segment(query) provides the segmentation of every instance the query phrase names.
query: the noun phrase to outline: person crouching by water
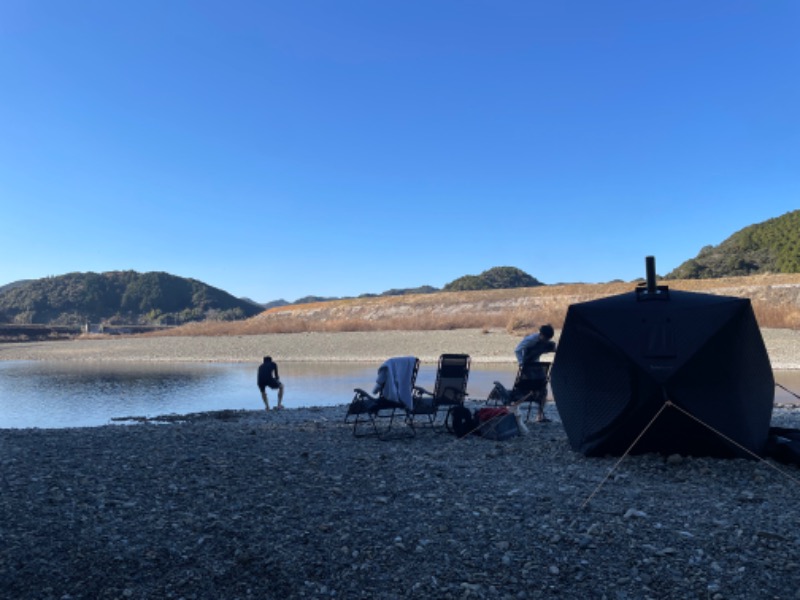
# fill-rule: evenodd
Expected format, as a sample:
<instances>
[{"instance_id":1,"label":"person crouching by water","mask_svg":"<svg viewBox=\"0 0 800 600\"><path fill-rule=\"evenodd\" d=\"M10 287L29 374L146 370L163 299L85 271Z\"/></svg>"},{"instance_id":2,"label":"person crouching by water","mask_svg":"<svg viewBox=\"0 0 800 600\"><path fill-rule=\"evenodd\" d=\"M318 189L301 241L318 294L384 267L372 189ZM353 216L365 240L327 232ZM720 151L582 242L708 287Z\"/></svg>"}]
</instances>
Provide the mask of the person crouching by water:
<instances>
[{"instance_id":1,"label":"person crouching by water","mask_svg":"<svg viewBox=\"0 0 800 600\"><path fill-rule=\"evenodd\" d=\"M283 409L282 401L284 390L284 386L279 378L278 369L277 365L270 356L265 356L262 363L258 369L257 384L260 390L266 410L270 410L268 398L266 390L267 387L278 390L278 399L276 409Z\"/></svg>"}]
</instances>

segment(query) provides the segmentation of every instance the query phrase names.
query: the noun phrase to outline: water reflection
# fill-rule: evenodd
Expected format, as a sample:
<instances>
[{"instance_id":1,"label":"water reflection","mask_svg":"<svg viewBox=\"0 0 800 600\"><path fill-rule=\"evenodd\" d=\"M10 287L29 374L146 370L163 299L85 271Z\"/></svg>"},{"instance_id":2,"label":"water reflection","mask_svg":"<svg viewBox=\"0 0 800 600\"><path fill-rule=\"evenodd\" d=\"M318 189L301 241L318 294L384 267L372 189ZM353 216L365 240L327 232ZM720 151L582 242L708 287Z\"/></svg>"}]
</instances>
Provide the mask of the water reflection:
<instances>
[{"instance_id":1,"label":"water reflection","mask_svg":"<svg viewBox=\"0 0 800 600\"><path fill-rule=\"evenodd\" d=\"M17 362L0 362L0 428L40 427L45 428L92 426L107 424L114 418L132 416L152 416L230 409L261 410L263 406L255 382L257 364L183 363L90 363L21 361ZM280 374L286 385L284 403L287 408L341 405L349 402L355 387L371 390L379 364L327 363L280 363ZM485 398L496 379L511 387L516 369L513 364L488 366L473 364L468 389L470 396L475 399ZM776 372L776 380L794 393L800 393L800 371ZM417 380L419 385L433 390L436 365L422 365ZM784 389L776 388L776 403L797 403L798 399ZM275 392L270 392L271 401L275 401Z\"/></svg>"},{"instance_id":2,"label":"water reflection","mask_svg":"<svg viewBox=\"0 0 800 600\"><path fill-rule=\"evenodd\" d=\"M129 363L20 362L0 362L0 428L42 427L49 428L107 425L113 417L152 416L230 409L261 410L263 406L255 381L257 364ZM350 402L355 386L371 390L379 364L327 363L280 363L280 374L286 385L284 403L287 408L340 405ZM499 379L507 383L513 380L513 368L500 366L487 369L473 367L469 390L476 397L486 397L493 381ZM431 365L421 367L418 379L420 385L433 387L436 368ZM274 405L275 392L267 390Z\"/></svg>"}]
</instances>

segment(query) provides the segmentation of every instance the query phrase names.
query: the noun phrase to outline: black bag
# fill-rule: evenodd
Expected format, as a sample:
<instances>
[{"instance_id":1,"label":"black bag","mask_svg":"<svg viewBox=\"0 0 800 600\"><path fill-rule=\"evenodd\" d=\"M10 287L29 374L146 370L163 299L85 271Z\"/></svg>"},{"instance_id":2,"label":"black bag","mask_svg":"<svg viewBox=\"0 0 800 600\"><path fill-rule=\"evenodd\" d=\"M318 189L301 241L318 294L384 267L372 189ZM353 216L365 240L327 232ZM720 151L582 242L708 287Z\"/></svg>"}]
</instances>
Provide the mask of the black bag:
<instances>
[{"instance_id":1,"label":"black bag","mask_svg":"<svg viewBox=\"0 0 800 600\"><path fill-rule=\"evenodd\" d=\"M765 455L775 460L784 464L789 464L800 465L800 429L792 428L770 427L769 432L769 436L766 447Z\"/></svg>"},{"instance_id":2,"label":"black bag","mask_svg":"<svg viewBox=\"0 0 800 600\"><path fill-rule=\"evenodd\" d=\"M472 433L477 432L479 423L467 407L461 404L451 407L449 415L451 426L449 428L458 438L462 438Z\"/></svg>"}]
</instances>

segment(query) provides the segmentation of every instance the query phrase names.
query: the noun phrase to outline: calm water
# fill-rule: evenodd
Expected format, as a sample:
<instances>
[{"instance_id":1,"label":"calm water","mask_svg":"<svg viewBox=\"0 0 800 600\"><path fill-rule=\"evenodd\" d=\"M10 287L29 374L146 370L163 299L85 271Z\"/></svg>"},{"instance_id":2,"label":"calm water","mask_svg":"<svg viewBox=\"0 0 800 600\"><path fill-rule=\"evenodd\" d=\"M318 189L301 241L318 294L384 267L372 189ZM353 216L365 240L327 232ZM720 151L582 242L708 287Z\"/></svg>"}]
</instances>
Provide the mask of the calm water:
<instances>
[{"instance_id":1,"label":"calm water","mask_svg":"<svg viewBox=\"0 0 800 600\"><path fill-rule=\"evenodd\" d=\"M107 425L112 418L135 416L153 416L228 409L260 410L264 407L255 383L257 364L196 364L178 363L162 364L146 363L80 364L66 362L0 361L0 428L52 428ZM325 363L280 363L280 373L286 387L284 405L288 408L349 404L356 386L371 391L379 364ZM473 398L486 398L495 379L511 386L515 373L514 365L492 366L491 370L473 364L468 391ZM433 389L436 369L435 365L422 365L417 380L418 385ZM271 406L275 406L277 397L274 391L268 390Z\"/></svg>"},{"instance_id":2,"label":"calm water","mask_svg":"<svg viewBox=\"0 0 800 600\"><path fill-rule=\"evenodd\" d=\"M255 381L257 364L192 364L180 363L164 364L142 363L84 364L32 361L0 362L0 428L53 428L103 425L118 417L164 415L228 409L261 410L263 406ZM287 408L341 405L351 401L354 386L371 391L379 364L325 363L282 363L279 368L286 387L284 402ZM472 399L486 398L495 379L511 387L516 370L513 365L472 366L468 389ZM800 395L800 371L776 372L776 381ZM416 383L430 389L434 386L435 365L422 365ZM790 394L776 386L776 402L799 402ZM275 406L276 394L270 390L271 405Z\"/></svg>"}]
</instances>

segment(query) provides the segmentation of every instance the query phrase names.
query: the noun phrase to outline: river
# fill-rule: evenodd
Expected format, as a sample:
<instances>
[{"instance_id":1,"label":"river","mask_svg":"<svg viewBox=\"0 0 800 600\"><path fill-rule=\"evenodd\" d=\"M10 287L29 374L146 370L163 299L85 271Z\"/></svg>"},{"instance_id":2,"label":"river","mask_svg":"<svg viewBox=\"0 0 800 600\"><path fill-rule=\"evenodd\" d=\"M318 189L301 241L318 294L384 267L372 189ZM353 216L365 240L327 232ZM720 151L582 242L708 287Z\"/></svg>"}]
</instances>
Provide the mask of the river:
<instances>
[{"instance_id":1,"label":"river","mask_svg":"<svg viewBox=\"0 0 800 600\"><path fill-rule=\"evenodd\" d=\"M256 365L243 363L87 363L44 361L0 361L0 428L61 428L105 425L126 417L148 417L230 409L261 410L263 406L255 381ZM343 405L349 403L357 386L370 392L375 379L377 365L358 363L285 363L280 364L281 377L286 387L284 405L288 408ZM516 370L514 365L472 365L468 388L470 399L486 399L495 379L511 387ZM800 371L777 371L776 381L795 393L800 393ZM436 365L422 365L416 383L432 391L435 381ZM799 399L780 387L776 387L776 403L797 403ZM268 390L272 407L276 402L275 391Z\"/></svg>"}]
</instances>

